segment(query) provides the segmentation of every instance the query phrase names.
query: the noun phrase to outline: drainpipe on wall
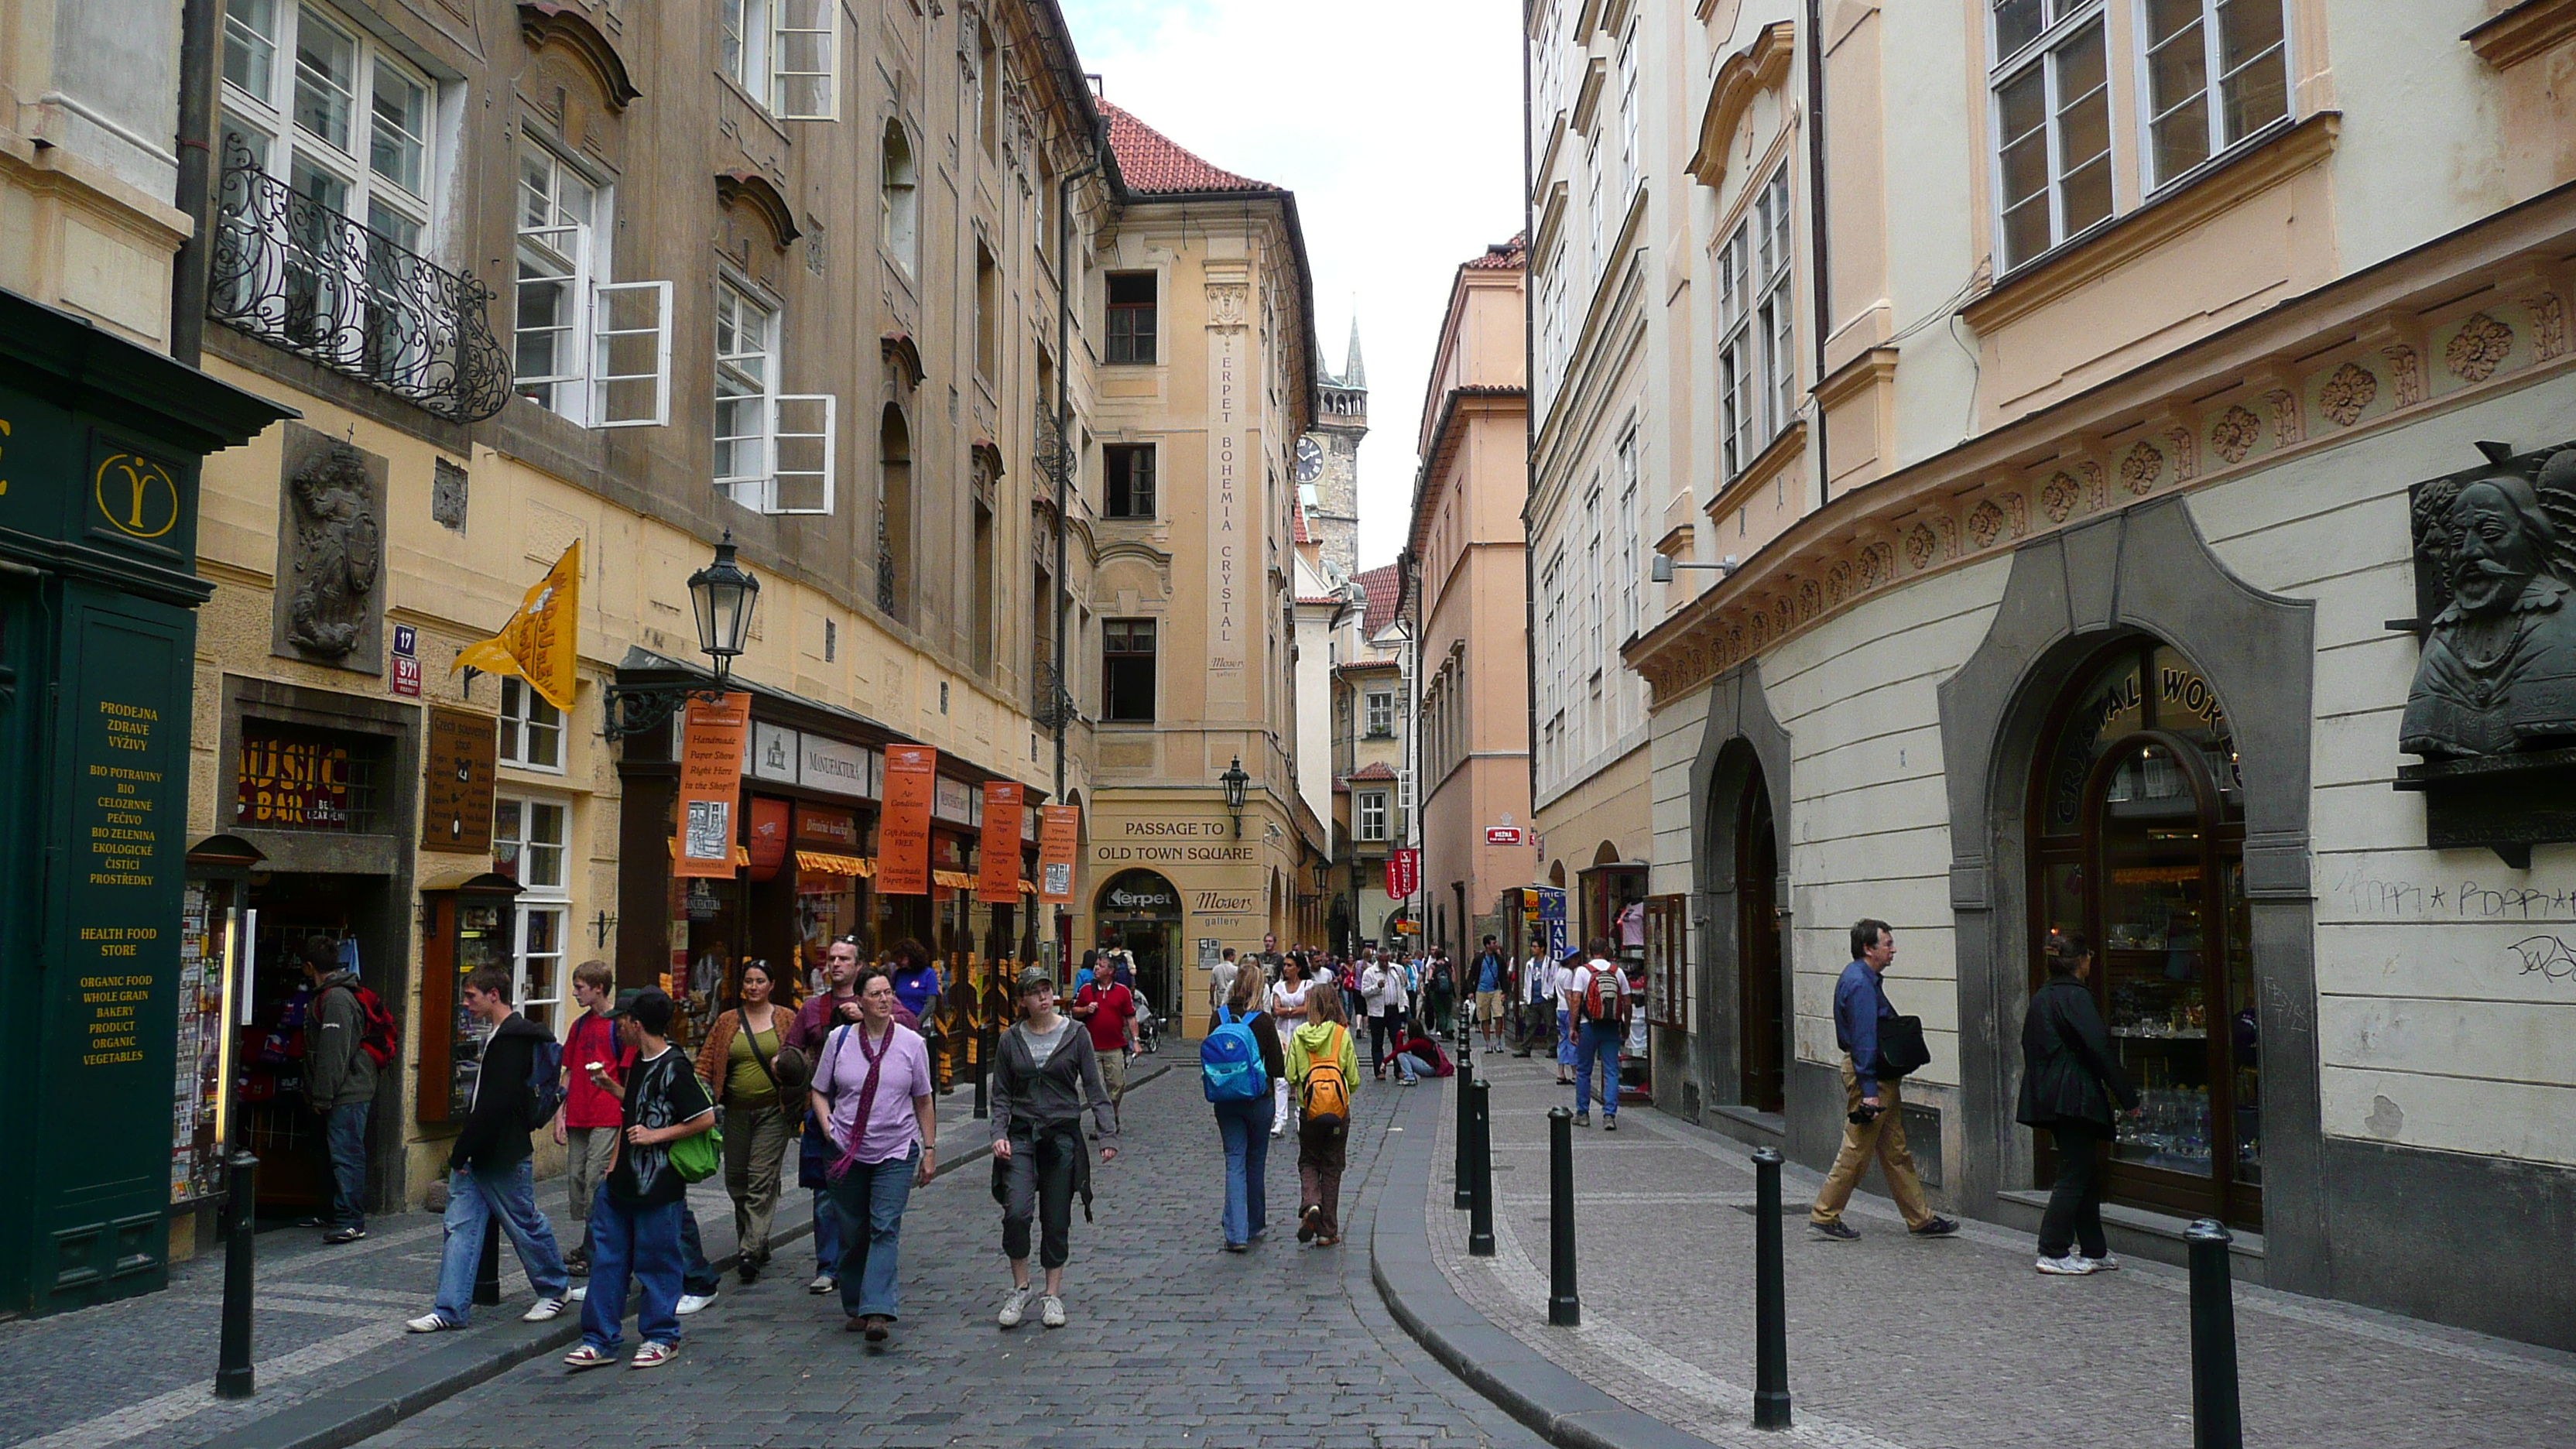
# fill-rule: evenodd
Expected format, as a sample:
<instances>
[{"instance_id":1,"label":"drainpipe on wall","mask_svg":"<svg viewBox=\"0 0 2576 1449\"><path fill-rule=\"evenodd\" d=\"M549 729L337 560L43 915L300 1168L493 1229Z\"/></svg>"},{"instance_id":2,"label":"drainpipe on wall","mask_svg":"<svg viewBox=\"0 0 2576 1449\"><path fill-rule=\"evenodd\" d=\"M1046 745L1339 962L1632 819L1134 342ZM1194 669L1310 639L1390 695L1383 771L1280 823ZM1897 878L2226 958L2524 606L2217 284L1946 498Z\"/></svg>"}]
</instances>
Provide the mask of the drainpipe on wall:
<instances>
[{"instance_id":1,"label":"drainpipe on wall","mask_svg":"<svg viewBox=\"0 0 2576 1449\"><path fill-rule=\"evenodd\" d=\"M175 360L194 367L200 361L205 324L215 206L212 148L221 0L185 0L182 7L174 204L191 218L193 229L174 254L171 293L170 352Z\"/></svg>"},{"instance_id":2,"label":"drainpipe on wall","mask_svg":"<svg viewBox=\"0 0 2576 1449\"><path fill-rule=\"evenodd\" d=\"M1821 28L1821 0L1808 0L1806 16L1808 150L1810 170L1810 217L1815 376L1811 397L1819 395L1825 376L1826 351L1831 319L1828 279L1829 272L1824 105L1823 39ZM1819 510L1830 498L1826 420L1819 399L1811 434L1816 467Z\"/></svg>"},{"instance_id":3,"label":"drainpipe on wall","mask_svg":"<svg viewBox=\"0 0 2576 1449\"><path fill-rule=\"evenodd\" d=\"M1074 287L1072 195L1077 182L1100 171L1107 142L1105 124L1093 136L1093 160L1058 180L1059 253L1055 414L1058 430L1055 478L1054 619L1052 698L1054 755L1052 804L1067 802L1067 739L1070 721L1070 691L1066 684L1070 590L1068 571L1069 496L1073 464L1072 414L1068 388L1073 370L1069 354L1072 300ZM1049 938L1057 938L1056 922L1049 921ZM1059 972L1070 964L1058 961Z\"/></svg>"}]
</instances>

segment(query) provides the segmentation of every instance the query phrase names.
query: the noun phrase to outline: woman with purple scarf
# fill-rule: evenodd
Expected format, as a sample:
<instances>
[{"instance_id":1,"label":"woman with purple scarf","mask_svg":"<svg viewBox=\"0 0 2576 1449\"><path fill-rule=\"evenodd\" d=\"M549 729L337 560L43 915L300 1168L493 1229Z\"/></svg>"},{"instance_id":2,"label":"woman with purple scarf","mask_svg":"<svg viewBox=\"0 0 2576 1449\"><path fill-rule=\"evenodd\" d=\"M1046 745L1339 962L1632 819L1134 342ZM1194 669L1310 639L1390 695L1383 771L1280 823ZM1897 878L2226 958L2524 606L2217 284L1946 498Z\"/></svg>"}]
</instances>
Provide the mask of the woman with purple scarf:
<instances>
[{"instance_id":1,"label":"woman with purple scarf","mask_svg":"<svg viewBox=\"0 0 2576 1449\"><path fill-rule=\"evenodd\" d=\"M815 1118L826 1126L830 1142L829 1192L845 1226L838 1277L847 1330L863 1333L871 1346L885 1343L897 1314L898 1238L911 1187L932 1180L936 1139L934 1081L924 1038L895 1020L896 995L891 977L881 967L867 966L855 978L860 1020L834 1028L816 1054L810 1090Z\"/></svg>"}]
</instances>

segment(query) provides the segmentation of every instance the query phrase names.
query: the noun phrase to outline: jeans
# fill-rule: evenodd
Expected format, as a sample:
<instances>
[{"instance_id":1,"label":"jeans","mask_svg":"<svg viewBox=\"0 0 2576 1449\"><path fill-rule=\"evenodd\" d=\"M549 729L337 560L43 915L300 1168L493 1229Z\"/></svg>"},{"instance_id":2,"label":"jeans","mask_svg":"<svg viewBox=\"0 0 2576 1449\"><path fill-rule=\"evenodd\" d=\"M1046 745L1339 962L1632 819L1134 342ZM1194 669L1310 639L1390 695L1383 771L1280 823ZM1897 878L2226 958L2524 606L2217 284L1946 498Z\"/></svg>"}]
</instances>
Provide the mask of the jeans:
<instances>
[{"instance_id":1,"label":"jeans","mask_svg":"<svg viewBox=\"0 0 2576 1449\"><path fill-rule=\"evenodd\" d=\"M2065 1257L2071 1246L2079 1248L2084 1257L2097 1259L2109 1256L2101 1215L2103 1183L2096 1147L2109 1136L2102 1128L2088 1123L2063 1123L2052 1126L2059 1170L2039 1234L2039 1255L2051 1258Z\"/></svg>"},{"instance_id":2,"label":"jeans","mask_svg":"<svg viewBox=\"0 0 2576 1449\"><path fill-rule=\"evenodd\" d=\"M843 1250L840 1212L832 1202L830 1189L818 1188L813 1190L813 1232L816 1248L817 1274L837 1277Z\"/></svg>"},{"instance_id":3,"label":"jeans","mask_svg":"<svg viewBox=\"0 0 2576 1449\"><path fill-rule=\"evenodd\" d=\"M684 1198L678 1206L681 1221L678 1230L683 1265L682 1292L692 1296L712 1297L719 1292L720 1278L709 1262L703 1250L701 1233L693 1210Z\"/></svg>"},{"instance_id":4,"label":"jeans","mask_svg":"<svg viewBox=\"0 0 2576 1449\"><path fill-rule=\"evenodd\" d=\"M620 1344L630 1271L641 1287L638 1333L645 1341L677 1346L682 1336L676 1309L682 1288L682 1223L685 1215L682 1203L645 1207L615 1202L604 1183L595 1195L589 1218L593 1240L593 1270L582 1313L583 1343L601 1352L614 1354Z\"/></svg>"},{"instance_id":5,"label":"jeans","mask_svg":"<svg viewBox=\"0 0 2576 1449\"><path fill-rule=\"evenodd\" d=\"M440 1319L460 1327L468 1321L473 1287L480 1263L486 1224L496 1211L538 1299L561 1299L569 1292L569 1281L550 1222L534 1205L533 1161L525 1160L486 1174L470 1168L455 1168L450 1173L441 1263L434 1309Z\"/></svg>"},{"instance_id":6,"label":"jeans","mask_svg":"<svg viewBox=\"0 0 2576 1449\"><path fill-rule=\"evenodd\" d=\"M743 1262L759 1266L769 1261L772 1220L780 1194L784 1154L792 1140L793 1122L774 1100L762 1105L728 1105L724 1153L724 1184L734 1204L737 1239Z\"/></svg>"},{"instance_id":7,"label":"jeans","mask_svg":"<svg viewBox=\"0 0 2576 1449\"><path fill-rule=\"evenodd\" d=\"M1273 1117L1273 1096L1267 1092L1251 1100L1223 1101L1213 1105L1226 1156L1226 1182L1221 1224L1227 1244L1245 1244L1266 1225L1265 1177L1268 1145Z\"/></svg>"},{"instance_id":8,"label":"jeans","mask_svg":"<svg viewBox=\"0 0 2576 1449\"><path fill-rule=\"evenodd\" d=\"M326 1141L332 1170L333 1194L329 1215L330 1225L336 1229L365 1229L364 1195L366 1160L366 1133L372 1103L361 1102L334 1106L325 1113Z\"/></svg>"},{"instance_id":9,"label":"jeans","mask_svg":"<svg viewBox=\"0 0 2576 1449\"><path fill-rule=\"evenodd\" d=\"M1921 1226L1934 1216L1925 1201L1918 1176L1904 1137L1900 1082L1883 1078L1878 1086L1883 1112L1867 1124L1850 1123L1849 1114L1859 1110L1863 1099L1858 1079L1847 1056L1840 1069L1846 1095L1846 1124L1841 1147L1810 1212L1811 1223L1836 1222L1872 1159L1879 1160L1891 1197L1909 1227Z\"/></svg>"},{"instance_id":10,"label":"jeans","mask_svg":"<svg viewBox=\"0 0 2576 1449\"><path fill-rule=\"evenodd\" d=\"M1556 1059L1560 1068L1575 1065L1577 1056L1574 1032L1570 1011L1561 1007L1556 1010Z\"/></svg>"},{"instance_id":11,"label":"jeans","mask_svg":"<svg viewBox=\"0 0 2576 1449\"><path fill-rule=\"evenodd\" d=\"M1576 1056L1575 1110L1579 1116L1588 1115L1591 1096L1590 1086L1597 1062L1600 1069L1602 1113L1605 1119L1616 1116L1619 1088L1619 1056L1625 1033L1616 1022L1587 1021L1579 1029Z\"/></svg>"},{"instance_id":12,"label":"jeans","mask_svg":"<svg viewBox=\"0 0 2576 1449\"><path fill-rule=\"evenodd\" d=\"M1421 1076L1432 1074L1436 1071L1435 1065L1417 1052L1403 1052L1392 1058L1399 1072L1400 1081L1416 1082Z\"/></svg>"},{"instance_id":13,"label":"jeans","mask_svg":"<svg viewBox=\"0 0 2576 1449\"><path fill-rule=\"evenodd\" d=\"M897 1318L899 1234L911 1187L920 1163L920 1147L916 1143L905 1157L878 1163L855 1163L830 1191L836 1215L850 1226L837 1269L841 1299L846 1317L877 1315Z\"/></svg>"},{"instance_id":14,"label":"jeans","mask_svg":"<svg viewBox=\"0 0 2576 1449\"><path fill-rule=\"evenodd\" d=\"M1085 1150L1077 1121L1071 1137L1050 1131L1031 1139L1014 1132L1010 1140L1011 1156L1006 1166L1003 1236L1005 1256L1016 1263L1029 1258L1032 1218L1040 1219L1040 1263L1047 1271L1062 1268L1069 1259L1069 1235L1076 1164L1072 1155Z\"/></svg>"}]
</instances>

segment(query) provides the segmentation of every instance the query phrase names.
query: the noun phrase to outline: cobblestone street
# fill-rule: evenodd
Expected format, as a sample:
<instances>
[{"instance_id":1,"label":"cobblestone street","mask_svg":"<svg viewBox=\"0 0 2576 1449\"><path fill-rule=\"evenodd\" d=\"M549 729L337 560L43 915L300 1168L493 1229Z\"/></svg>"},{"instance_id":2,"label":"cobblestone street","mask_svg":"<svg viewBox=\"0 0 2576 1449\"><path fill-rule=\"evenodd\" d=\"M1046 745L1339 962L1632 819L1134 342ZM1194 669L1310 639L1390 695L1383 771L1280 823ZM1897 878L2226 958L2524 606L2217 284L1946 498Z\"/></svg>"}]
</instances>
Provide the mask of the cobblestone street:
<instances>
[{"instance_id":1,"label":"cobblestone street","mask_svg":"<svg viewBox=\"0 0 2576 1449\"><path fill-rule=\"evenodd\" d=\"M1304 1249L1293 1237L1296 1184L1292 1141L1275 1141L1268 1169L1271 1235L1240 1258L1218 1251L1222 1156L1187 1044L1167 1042L1161 1058L1180 1065L1128 1098L1120 1159L1096 1171L1095 1222L1074 1221L1065 1329L999 1331L992 1319L1007 1281L986 1165L976 1162L915 1193L903 1230L903 1321L889 1350L873 1354L843 1328L836 1300L810 1296L788 1275L736 1290L687 1323L684 1349L667 1371L600 1370L574 1377L552 1356L537 1358L368 1442L380 1449L552 1444L613 1446L1046 1445L1402 1446L1451 1443L1535 1446L1539 1440L1437 1365L1396 1326L1369 1284L1368 1242L1376 1192L1398 1093L1362 1091L1345 1184L1346 1243L1332 1250Z\"/></svg>"}]
</instances>

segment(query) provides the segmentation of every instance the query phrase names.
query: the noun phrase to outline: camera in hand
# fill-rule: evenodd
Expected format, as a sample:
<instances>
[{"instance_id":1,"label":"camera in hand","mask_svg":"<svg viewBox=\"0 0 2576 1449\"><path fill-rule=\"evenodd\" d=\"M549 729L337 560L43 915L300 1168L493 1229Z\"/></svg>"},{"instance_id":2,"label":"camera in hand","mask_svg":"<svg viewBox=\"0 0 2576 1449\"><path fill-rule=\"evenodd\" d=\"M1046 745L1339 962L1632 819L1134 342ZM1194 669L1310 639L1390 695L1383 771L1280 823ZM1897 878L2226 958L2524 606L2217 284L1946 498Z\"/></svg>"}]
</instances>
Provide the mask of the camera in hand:
<instances>
[{"instance_id":1,"label":"camera in hand","mask_svg":"<svg viewBox=\"0 0 2576 1449\"><path fill-rule=\"evenodd\" d=\"M1848 1114L1847 1121L1853 1125L1867 1125L1877 1119L1885 1111L1882 1106L1865 1104Z\"/></svg>"}]
</instances>

